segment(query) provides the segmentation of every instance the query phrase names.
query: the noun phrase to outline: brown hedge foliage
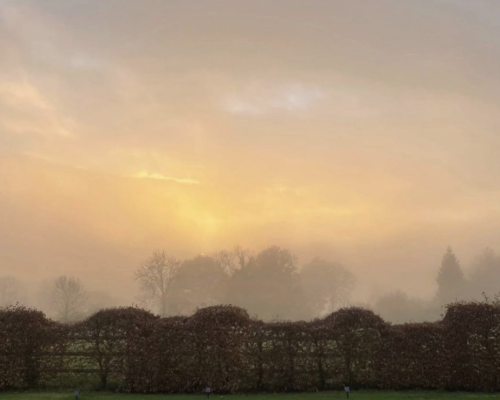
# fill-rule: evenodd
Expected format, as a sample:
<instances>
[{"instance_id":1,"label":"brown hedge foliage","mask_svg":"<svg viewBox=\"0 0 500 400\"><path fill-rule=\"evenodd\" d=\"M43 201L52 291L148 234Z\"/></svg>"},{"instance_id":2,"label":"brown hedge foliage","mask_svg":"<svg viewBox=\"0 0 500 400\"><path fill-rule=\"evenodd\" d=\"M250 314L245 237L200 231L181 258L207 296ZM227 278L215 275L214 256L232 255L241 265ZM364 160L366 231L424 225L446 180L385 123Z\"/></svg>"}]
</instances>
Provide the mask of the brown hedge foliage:
<instances>
[{"instance_id":1,"label":"brown hedge foliage","mask_svg":"<svg viewBox=\"0 0 500 400\"><path fill-rule=\"evenodd\" d=\"M444 387L447 380L448 361L443 332L443 325L439 323L416 323L392 326L386 336L376 364L377 376L376 380L381 388L400 389L422 388L429 389L435 389Z\"/></svg>"},{"instance_id":2,"label":"brown hedge foliage","mask_svg":"<svg viewBox=\"0 0 500 400\"><path fill-rule=\"evenodd\" d=\"M336 386L372 387L377 385L375 363L380 357L380 352L383 346L383 339L389 327L381 318L370 311L359 308L340 309L324 319L323 323L325 324L329 345L330 376L337 377L332 383Z\"/></svg>"},{"instance_id":3,"label":"brown hedge foliage","mask_svg":"<svg viewBox=\"0 0 500 400\"><path fill-rule=\"evenodd\" d=\"M275 391L298 391L307 390L314 386L314 374L311 374L311 359L309 350L311 343L311 338L308 324L304 322L283 322L279 323L261 324L259 328L262 342L259 357L262 374L260 385L260 389Z\"/></svg>"},{"instance_id":4,"label":"brown hedge foliage","mask_svg":"<svg viewBox=\"0 0 500 400\"><path fill-rule=\"evenodd\" d=\"M111 380L118 383L121 390L127 392L158 393L199 392L208 384L215 392L223 393L247 391L300 391L334 389L349 385L354 388L423 389L500 390L500 307L487 303L458 303L449 306L445 317L438 323L390 325L372 312L358 308L341 309L321 320L267 323L249 318L245 310L232 306L217 306L200 309L191 317L160 318L138 308L123 308L102 310L80 323L69 326L49 321L41 312L20 307L0 311L0 390L37 387L57 373L96 374L104 389Z\"/></svg>"},{"instance_id":5,"label":"brown hedge foliage","mask_svg":"<svg viewBox=\"0 0 500 400\"><path fill-rule=\"evenodd\" d=\"M137 369L137 363L143 360L142 364L147 365L148 347L142 347L139 352L139 346L145 346L144 341L139 339L151 322L159 319L148 311L130 307L128 308L107 309L99 311L84 321L73 326L72 332L73 354L78 357L84 356L94 361L100 378L101 388L106 388L109 375L115 375L120 379L132 375L130 371Z\"/></svg>"},{"instance_id":6,"label":"brown hedge foliage","mask_svg":"<svg viewBox=\"0 0 500 400\"><path fill-rule=\"evenodd\" d=\"M194 390L203 388L207 384L216 391L223 392L230 392L239 390L242 384L240 372L246 368L246 358L244 352L244 347L249 335L250 319L247 312L240 308L232 306L216 306L198 310L186 323L186 328L191 334L189 338L193 350L193 354L188 375Z\"/></svg>"},{"instance_id":7,"label":"brown hedge foliage","mask_svg":"<svg viewBox=\"0 0 500 400\"><path fill-rule=\"evenodd\" d=\"M188 318L163 318L150 328L149 333L145 333L142 337L143 342L154 345L154 350L149 353L150 360L147 366L138 366L141 368L147 367L153 383L140 386L130 384L135 381L133 376L129 376L126 380L126 390L133 392L162 392L166 393L185 392L193 391L192 386L191 367L193 364L194 350L193 335L186 325ZM154 335L149 339L148 334Z\"/></svg>"},{"instance_id":8,"label":"brown hedge foliage","mask_svg":"<svg viewBox=\"0 0 500 400\"><path fill-rule=\"evenodd\" d=\"M489 391L498 390L500 386L499 376L500 372L500 306L491 304L475 302L471 303L456 303L447 307L447 312L443 320L445 331L445 340L449 354L449 379L446 384L448 389L479 390L485 390Z\"/></svg>"},{"instance_id":9,"label":"brown hedge foliage","mask_svg":"<svg viewBox=\"0 0 500 400\"><path fill-rule=\"evenodd\" d=\"M67 336L67 328L47 319L42 312L21 306L14 306L0 310L0 390L7 390L19 388L36 388L39 384L41 379L47 378L61 367L62 363L61 352L66 342Z\"/></svg>"}]
</instances>

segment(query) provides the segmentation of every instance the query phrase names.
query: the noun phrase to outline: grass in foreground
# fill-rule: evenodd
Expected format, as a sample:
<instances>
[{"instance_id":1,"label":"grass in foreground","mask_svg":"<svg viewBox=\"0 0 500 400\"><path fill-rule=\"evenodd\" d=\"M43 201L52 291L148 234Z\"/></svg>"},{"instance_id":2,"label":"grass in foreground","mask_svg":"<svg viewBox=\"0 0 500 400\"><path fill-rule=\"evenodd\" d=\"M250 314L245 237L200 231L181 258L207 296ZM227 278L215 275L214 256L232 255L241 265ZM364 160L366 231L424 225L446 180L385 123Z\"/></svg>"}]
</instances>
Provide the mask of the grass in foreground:
<instances>
[{"instance_id":1,"label":"grass in foreground","mask_svg":"<svg viewBox=\"0 0 500 400\"><path fill-rule=\"evenodd\" d=\"M468 393L458 392L424 391L355 391L350 393L350 400L494 400L500 400L500 393L495 394L489 393ZM215 395L210 396L210 400L342 400L347 398L344 392L323 392L318 393L278 394L269 394L229 395L225 396ZM79 400L158 400L164 398L168 398L168 400L206 400L205 396L201 394L197 395L137 395L102 393L81 393ZM70 400L74 399L72 392L28 392L26 393L0 393L0 400Z\"/></svg>"}]
</instances>

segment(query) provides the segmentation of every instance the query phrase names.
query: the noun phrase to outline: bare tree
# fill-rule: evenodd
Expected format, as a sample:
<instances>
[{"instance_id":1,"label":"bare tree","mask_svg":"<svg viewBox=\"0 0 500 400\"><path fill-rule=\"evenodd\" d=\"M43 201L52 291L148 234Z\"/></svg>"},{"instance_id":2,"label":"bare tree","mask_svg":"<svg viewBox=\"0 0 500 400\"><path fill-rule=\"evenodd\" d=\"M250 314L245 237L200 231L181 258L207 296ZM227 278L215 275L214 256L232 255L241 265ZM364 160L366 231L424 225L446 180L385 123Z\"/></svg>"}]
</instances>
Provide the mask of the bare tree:
<instances>
[{"instance_id":1,"label":"bare tree","mask_svg":"<svg viewBox=\"0 0 500 400\"><path fill-rule=\"evenodd\" d=\"M237 268L235 261L235 254L229 251L224 250L216 253L212 256L214 263L227 275L231 276Z\"/></svg>"},{"instance_id":2,"label":"bare tree","mask_svg":"<svg viewBox=\"0 0 500 400\"><path fill-rule=\"evenodd\" d=\"M86 308L88 301L88 295L83 285L79 279L75 277L67 276L63 275L58 277L53 283L51 297L58 319L63 322L70 322L82 319L85 314Z\"/></svg>"},{"instance_id":3,"label":"bare tree","mask_svg":"<svg viewBox=\"0 0 500 400\"><path fill-rule=\"evenodd\" d=\"M11 276L0 277L0 309L23 301L24 297L22 293L21 286L20 282L15 278Z\"/></svg>"},{"instance_id":4,"label":"bare tree","mask_svg":"<svg viewBox=\"0 0 500 400\"><path fill-rule=\"evenodd\" d=\"M247 265L255 260L255 252L249 249L246 249L238 245L234 248L233 253L238 261L238 265L240 269L245 268Z\"/></svg>"},{"instance_id":5,"label":"bare tree","mask_svg":"<svg viewBox=\"0 0 500 400\"><path fill-rule=\"evenodd\" d=\"M172 256L166 254L165 251L155 251L148 259L145 263L138 268L135 273L135 280L140 283L140 299L147 305L154 305L159 311L160 315L165 316L168 311L168 305L171 296L173 283L181 264L181 261Z\"/></svg>"},{"instance_id":6,"label":"bare tree","mask_svg":"<svg viewBox=\"0 0 500 400\"><path fill-rule=\"evenodd\" d=\"M242 247L238 245L231 251L224 250L219 252L215 253L212 257L214 261L227 275L232 276L234 272L240 269L245 268L248 264L254 260L255 256L253 251Z\"/></svg>"}]
</instances>

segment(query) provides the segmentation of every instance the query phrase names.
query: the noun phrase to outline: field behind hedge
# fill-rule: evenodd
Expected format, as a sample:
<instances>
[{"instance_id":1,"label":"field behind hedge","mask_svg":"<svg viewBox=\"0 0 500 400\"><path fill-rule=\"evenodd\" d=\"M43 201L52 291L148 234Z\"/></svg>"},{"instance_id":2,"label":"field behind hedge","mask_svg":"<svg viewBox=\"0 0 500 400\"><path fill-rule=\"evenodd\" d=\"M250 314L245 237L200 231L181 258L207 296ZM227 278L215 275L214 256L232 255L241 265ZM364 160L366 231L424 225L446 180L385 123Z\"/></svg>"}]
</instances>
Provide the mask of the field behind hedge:
<instances>
[{"instance_id":1,"label":"field behind hedge","mask_svg":"<svg viewBox=\"0 0 500 400\"><path fill-rule=\"evenodd\" d=\"M487 400L500 399L500 394L430 391L353 391L350 396L350 400ZM209 398L213 400L341 400L346 399L345 393L338 391L333 392L309 393L286 394L232 395L223 396L215 395ZM162 399L173 400L202 400L207 399L202 395L143 395L99 393L82 393L79 400L158 400ZM30 393L3 393L0 397L6 400L73 400L72 393L38 393L32 392Z\"/></svg>"}]
</instances>

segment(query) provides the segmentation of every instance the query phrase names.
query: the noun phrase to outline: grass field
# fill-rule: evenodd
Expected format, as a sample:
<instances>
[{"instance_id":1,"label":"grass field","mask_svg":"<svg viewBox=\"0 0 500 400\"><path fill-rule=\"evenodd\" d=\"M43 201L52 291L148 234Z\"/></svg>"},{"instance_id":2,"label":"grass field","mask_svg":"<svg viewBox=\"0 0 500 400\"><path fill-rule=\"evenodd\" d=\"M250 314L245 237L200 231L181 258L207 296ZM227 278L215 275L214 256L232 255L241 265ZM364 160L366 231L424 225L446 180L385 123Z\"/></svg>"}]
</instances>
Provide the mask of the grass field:
<instances>
[{"instance_id":1,"label":"grass field","mask_svg":"<svg viewBox=\"0 0 500 400\"><path fill-rule=\"evenodd\" d=\"M486 393L464 393L432 391L404 391L400 392L388 391L355 391L350 394L350 400L494 400L500 400L500 393L496 394ZM210 400L321 400L337 400L346 399L344 392L324 392L322 393L278 394L242 395L230 395L226 396L212 395ZM204 395L134 395L102 393L81 393L80 400L156 400L168 398L168 400L205 400ZM47 392L32 392L28 393L0 393L0 400L71 400L74 398L71 392L65 393L59 392L55 393Z\"/></svg>"}]
</instances>

